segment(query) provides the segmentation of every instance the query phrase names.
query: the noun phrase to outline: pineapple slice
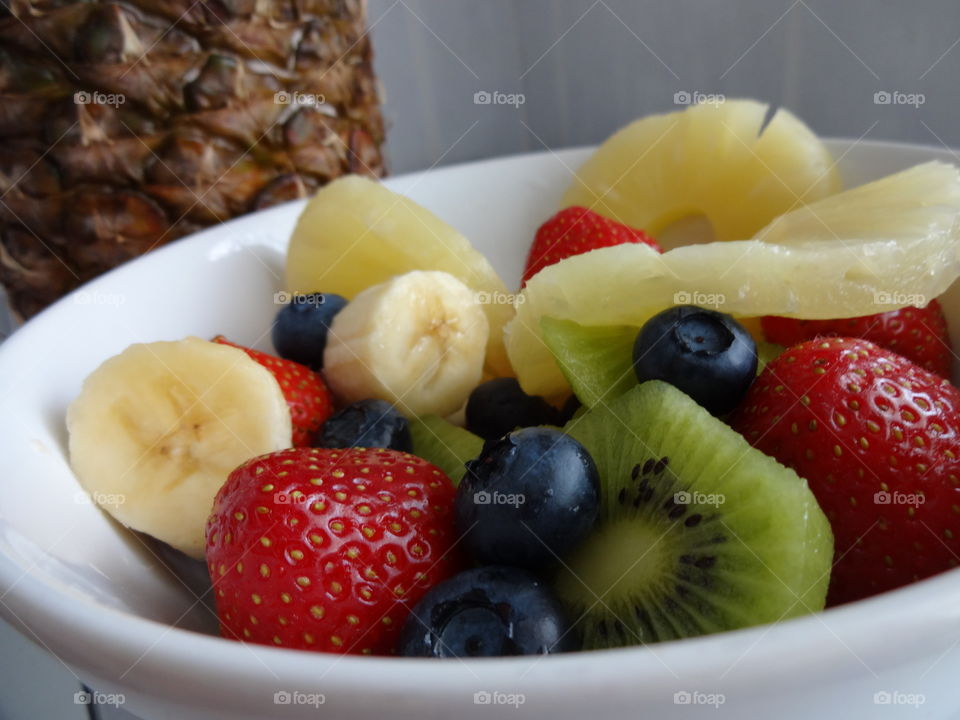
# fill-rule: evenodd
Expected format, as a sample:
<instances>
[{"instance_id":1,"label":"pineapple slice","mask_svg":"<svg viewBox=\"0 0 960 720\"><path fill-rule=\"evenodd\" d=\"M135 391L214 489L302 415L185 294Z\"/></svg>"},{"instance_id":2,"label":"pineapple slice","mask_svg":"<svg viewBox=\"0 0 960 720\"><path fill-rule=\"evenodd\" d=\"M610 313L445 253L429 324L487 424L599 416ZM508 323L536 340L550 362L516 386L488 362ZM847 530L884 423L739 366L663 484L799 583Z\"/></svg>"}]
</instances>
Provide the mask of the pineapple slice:
<instances>
[{"instance_id":1,"label":"pineapple slice","mask_svg":"<svg viewBox=\"0 0 960 720\"><path fill-rule=\"evenodd\" d=\"M378 182L359 176L346 176L325 186L306 205L297 223L289 244L286 266L286 286L292 292L333 292L351 299L364 289L413 270L434 270L448 272L483 297L496 299L509 297L507 289L485 257L472 247L468 239L427 210L404 196L394 193ZM491 329L486 354L485 372L489 375L511 374L503 343L503 327L515 313L510 303L491 301L481 304Z\"/></svg>"},{"instance_id":2,"label":"pineapple slice","mask_svg":"<svg viewBox=\"0 0 960 720\"><path fill-rule=\"evenodd\" d=\"M556 398L569 388L542 337L540 319L546 316L575 321L583 325L642 325L650 316L670 305L690 303L709 306L737 316L779 315L806 318L834 318L867 315L909 305L922 305L943 293L960 274L960 171L953 165L933 161L824 199L778 217L751 240L712 243L678 248L661 255L642 244L629 244L592 251L549 266L528 282L517 305L517 317L506 327L508 353L524 391Z\"/></svg>"},{"instance_id":3,"label":"pineapple slice","mask_svg":"<svg viewBox=\"0 0 960 720\"><path fill-rule=\"evenodd\" d=\"M761 133L768 106L752 100L730 100L720 104L698 104L678 112L643 117L615 133L583 164L562 200L562 206L581 205L658 237L671 224L690 216L705 215L717 240L747 239L774 218L796 207L841 191L841 182L828 149L803 122L787 110L779 109Z\"/></svg>"}]
</instances>

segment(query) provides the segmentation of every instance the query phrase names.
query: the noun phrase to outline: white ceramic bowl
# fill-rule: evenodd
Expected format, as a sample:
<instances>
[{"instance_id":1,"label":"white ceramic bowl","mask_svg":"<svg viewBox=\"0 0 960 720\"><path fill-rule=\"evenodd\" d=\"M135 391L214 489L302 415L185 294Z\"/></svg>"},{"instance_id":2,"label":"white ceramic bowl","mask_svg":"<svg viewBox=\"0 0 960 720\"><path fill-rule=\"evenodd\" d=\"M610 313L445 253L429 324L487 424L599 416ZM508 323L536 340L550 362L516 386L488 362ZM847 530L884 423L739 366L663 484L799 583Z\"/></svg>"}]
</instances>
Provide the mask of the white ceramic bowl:
<instances>
[{"instance_id":1,"label":"white ceramic bowl","mask_svg":"<svg viewBox=\"0 0 960 720\"><path fill-rule=\"evenodd\" d=\"M349 717L354 719L536 717L684 718L700 712L711 718L907 717L950 718L960 711L960 694L955 690L960 638L960 570L867 601L775 625L647 647L560 656L459 662L333 656L238 644L208 635L215 620L183 583L168 573L145 545L84 500L67 464L64 412L88 372L132 342L223 334L243 343L265 337L275 309L270 296L280 289L285 244L302 204L293 203L219 226L116 270L72 294L24 326L0 347L0 614L63 661L94 689L125 694L126 709L147 718ZM415 199L467 234L512 284L517 285L526 249L537 225L550 214L571 174L588 151L573 150L492 160L390 179L387 185ZM933 158L954 161L951 152L886 143L832 141L848 186ZM955 338L960 337L960 298L950 292L945 306Z\"/></svg>"}]
</instances>

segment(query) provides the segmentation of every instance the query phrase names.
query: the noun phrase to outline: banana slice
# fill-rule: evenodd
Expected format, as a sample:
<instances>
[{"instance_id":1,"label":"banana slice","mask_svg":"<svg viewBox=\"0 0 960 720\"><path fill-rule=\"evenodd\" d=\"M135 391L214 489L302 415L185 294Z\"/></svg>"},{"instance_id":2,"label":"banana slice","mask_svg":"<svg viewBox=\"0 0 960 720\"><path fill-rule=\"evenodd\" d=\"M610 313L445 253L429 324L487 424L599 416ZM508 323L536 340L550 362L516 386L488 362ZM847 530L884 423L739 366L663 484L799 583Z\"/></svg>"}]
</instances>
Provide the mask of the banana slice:
<instances>
[{"instance_id":1,"label":"banana slice","mask_svg":"<svg viewBox=\"0 0 960 720\"><path fill-rule=\"evenodd\" d=\"M240 349L191 337L180 341L135 344L106 361L85 379L81 392L67 411L70 463L81 485L97 503L125 526L151 535L200 560L204 553L204 528L217 491L235 467L252 457L291 446L291 416L279 385L269 372Z\"/></svg>"},{"instance_id":2,"label":"banana slice","mask_svg":"<svg viewBox=\"0 0 960 720\"><path fill-rule=\"evenodd\" d=\"M334 393L346 403L373 397L391 402L411 417L427 414L447 415L459 409L480 380L490 326L476 293L450 274L438 271L413 271L369 288L357 295L334 319L324 356L324 374Z\"/></svg>"}]
</instances>

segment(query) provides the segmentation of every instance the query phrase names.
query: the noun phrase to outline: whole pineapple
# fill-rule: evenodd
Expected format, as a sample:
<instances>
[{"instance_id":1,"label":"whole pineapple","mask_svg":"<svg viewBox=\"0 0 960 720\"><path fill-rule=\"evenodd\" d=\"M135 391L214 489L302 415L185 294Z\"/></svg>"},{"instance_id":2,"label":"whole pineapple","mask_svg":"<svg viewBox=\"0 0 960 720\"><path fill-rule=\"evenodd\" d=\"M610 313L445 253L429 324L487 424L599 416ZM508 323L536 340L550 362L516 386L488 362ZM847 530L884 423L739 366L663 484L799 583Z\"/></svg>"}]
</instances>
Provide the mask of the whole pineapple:
<instances>
[{"instance_id":1,"label":"whole pineapple","mask_svg":"<svg viewBox=\"0 0 960 720\"><path fill-rule=\"evenodd\" d=\"M0 277L17 312L27 318L75 286L124 261L184 235L235 216L308 194L324 182L347 172L381 175L383 127L362 0L125 0L122 4L60 0L0 0Z\"/></svg>"}]
</instances>

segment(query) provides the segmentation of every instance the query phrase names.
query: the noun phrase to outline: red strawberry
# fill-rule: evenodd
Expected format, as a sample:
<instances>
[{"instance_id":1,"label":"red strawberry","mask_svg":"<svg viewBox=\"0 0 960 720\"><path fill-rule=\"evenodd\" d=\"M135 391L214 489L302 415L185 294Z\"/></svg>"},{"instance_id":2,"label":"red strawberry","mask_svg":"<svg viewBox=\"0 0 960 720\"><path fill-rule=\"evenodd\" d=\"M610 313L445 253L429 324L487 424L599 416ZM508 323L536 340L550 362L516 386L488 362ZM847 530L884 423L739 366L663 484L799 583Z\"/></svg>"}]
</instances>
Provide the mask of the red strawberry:
<instances>
[{"instance_id":1,"label":"red strawberry","mask_svg":"<svg viewBox=\"0 0 960 720\"><path fill-rule=\"evenodd\" d=\"M762 318L762 329L767 340L780 345L789 346L818 337L853 337L866 339L888 350L899 353L922 367L943 377L950 377L950 360L952 355L946 320L938 300L933 300L924 308L908 307L883 313L853 318L829 320L802 320L772 316Z\"/></svg>"},{"instance_id":2,"label":"red strawberry","mask_svg":"<svg viewBox=\"0 0 960 720\"><path fill-rule=\"evenodd\" d=\"M655 240L643 232L609 219L583 207L574 206L563 209L540 226L530 250L522 280L522 286L534 275L544 268L572 256L600 248L627 243L644 243L659 252L663 252Z\"/></svg>"},{"instance_id":3,"label":"red strawberry","mask_svg":"<svg viewBox=\"0 0 960 720\"><path fill-rule=\"evenodd\" d=\"M941 377L927 371L899 355L857 338L814 339L789 349L767 365L729 421L750 443L805 477L832 525L835 538L835 563L827 602L838 604L892 589L956 566L960 548L960 392Z\"/></svg>"},{"instance_id":4,"label":"red strawberry","mask_svg":"<svg viewBox=\"0 0 960 720\"><path fill-rule=\"evenodd\" d=\"M212 341L242 349L254 360L271 372L278 382L290 409L293 425L293 433L292 444L296 447L310 446L320 428L333 411L333 402L332 397L321 376L304 365L230 342L224 336L218 336Z\"/></svg>"},{"instance_id":5,"label":"red strawberry","mask_svg":"<svg viewBox=\"0 0 960 720\"><path fill-rule=\"evenodd\" d=\"M439 469L418 457L392 450L355 448L344 450L294 448L254 458L233 471L217 496L207 528L207 562L214 585L217 610L223 637L292 648L339 653L391 654L400 628L412 607L431 586L460 570L454 555L453 484Z\"/></svg>"}]
</instances>

